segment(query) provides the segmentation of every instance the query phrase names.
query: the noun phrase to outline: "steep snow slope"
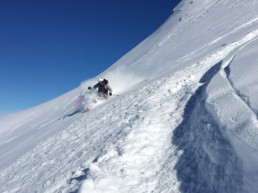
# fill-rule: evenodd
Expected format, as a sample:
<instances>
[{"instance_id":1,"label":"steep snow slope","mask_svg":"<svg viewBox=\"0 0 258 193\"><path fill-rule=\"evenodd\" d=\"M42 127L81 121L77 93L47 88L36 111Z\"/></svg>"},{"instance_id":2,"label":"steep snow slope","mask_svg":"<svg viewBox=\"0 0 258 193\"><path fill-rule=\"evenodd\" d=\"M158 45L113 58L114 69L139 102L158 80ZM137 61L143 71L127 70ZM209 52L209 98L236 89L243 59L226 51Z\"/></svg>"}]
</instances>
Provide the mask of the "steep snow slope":
<instances>
[{"instance_id":1,"label":"steep snow slope","mask_svg":"<svg viewBox=\"0 0 258 193\"><path fill-rule=\"evenodd\" d=\"M88 92L77 110L72 107L88 86L94 84L95 79L84 82L80 87L52 101L26 111L0 118L0 192L140 192L224 192L229 193L258 192L257 182L258 178L258 140L257 109L258 99L255 98L258 68L256 62L258 27L258 2L254 0L246 2L238 0L183 0L174 10L174 14L154 33L134 49L101 74L109 80L112 87L119 95L97 106L90 112L84 113L79 109L93 102L95 97L93 92Z\"/></svg>"}]
</instances>

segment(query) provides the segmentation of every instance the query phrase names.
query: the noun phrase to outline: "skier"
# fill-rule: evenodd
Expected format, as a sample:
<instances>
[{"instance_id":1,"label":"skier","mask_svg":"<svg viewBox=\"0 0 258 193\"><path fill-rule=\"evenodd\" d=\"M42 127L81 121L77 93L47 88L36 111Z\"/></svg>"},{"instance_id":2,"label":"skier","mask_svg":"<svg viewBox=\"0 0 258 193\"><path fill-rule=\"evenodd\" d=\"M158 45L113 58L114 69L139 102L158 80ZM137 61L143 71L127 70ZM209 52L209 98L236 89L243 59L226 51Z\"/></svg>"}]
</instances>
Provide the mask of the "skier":
<instances>
[{"instance_id":1,"label":"skier","mask_svg":"<svg viewBox=\"0 0 258 193\"><path fill-rule=\"evenodd\" d=\"M107 98L108 93L111 97L112 95L112 90L110 86L108 84L108 80L101 78L99 78L98 81L98 83L92 87L88 87L89 90L98 88L98 92L99 96L106 98Z\"/></svg>"}]
</instances>

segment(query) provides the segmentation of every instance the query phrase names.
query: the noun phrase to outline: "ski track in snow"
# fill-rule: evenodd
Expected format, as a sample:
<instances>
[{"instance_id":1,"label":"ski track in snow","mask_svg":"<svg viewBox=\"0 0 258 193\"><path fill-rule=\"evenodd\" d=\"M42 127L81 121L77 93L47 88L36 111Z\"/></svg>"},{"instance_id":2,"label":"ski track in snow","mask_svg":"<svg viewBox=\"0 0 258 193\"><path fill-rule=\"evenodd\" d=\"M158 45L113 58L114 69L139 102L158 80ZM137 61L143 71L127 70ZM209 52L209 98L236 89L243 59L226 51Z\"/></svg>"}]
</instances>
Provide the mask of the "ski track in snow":
<instances>
[{"instance_id":1,"label":"ski track in snow","mask_svg":"<svg viewBox=\"0 0 258 193\"><path fill-rule=\"evenodd\" d=\"M258 25L258 18L255 18L250 21L239 26L234 29L226 34L225 34L222 36L221 36L207 44L182 57L178 59L175 63L179 63L197 55L202 52L206 50L210 47L220 43L223 43L224 40L231 35L242 32L240 31L243 30L248 30L248 27L252 27L253 30L253 25ZM239 44L234 46L236 50L238 48L239 50L239 46L246 45L249 43L250 43L256 39L257 35L257 30L253 31L251 31L247 36L246 34L244 38L240 36L239 39L234 43Z\"/></svg>"},{"instance_id":2,"label":"ski track in snow","mask_svg":"<svg viewBox=\"0 0 258 193\"><path fill-rule=\"evenodd\" d=\"M248 27L253 27L253 25L258 23L258 17L255 18L248 22L243 24L242 25L238 27L226 34L220 37L215 40L214 40L208 44L208 46L212 45L231 35L239 31L247 28Z\"/></svg>"}]
</instances>

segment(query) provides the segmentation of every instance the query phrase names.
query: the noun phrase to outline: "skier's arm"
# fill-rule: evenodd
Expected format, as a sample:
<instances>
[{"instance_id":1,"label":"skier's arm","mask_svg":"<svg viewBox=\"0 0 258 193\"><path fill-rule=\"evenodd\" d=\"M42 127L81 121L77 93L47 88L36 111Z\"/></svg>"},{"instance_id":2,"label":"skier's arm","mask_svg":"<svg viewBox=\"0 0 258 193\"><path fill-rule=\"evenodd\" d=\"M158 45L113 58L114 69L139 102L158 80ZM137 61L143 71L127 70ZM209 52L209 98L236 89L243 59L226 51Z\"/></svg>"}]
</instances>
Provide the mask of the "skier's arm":
<instances>
[{"instance_id":1,"label":"skier's arm","mask_svg":"<svg viewBox=\"0 0 258 193\"><path fill-rule=\"evenodd\" d=\"M95 89L99 87L99 83L98 83L92 87Z\"/></svg>"},{"instance_id":2,"label":"skier's arm","mask_svg":"<svg viewBox=\"0 0 258 193\"><path fill-rule=\"evenodd\" d=\"M98 83L92 87L88 87L89 90L94 89L96 89L99 85L99 83Z\"/></svg>"}]
</instances>

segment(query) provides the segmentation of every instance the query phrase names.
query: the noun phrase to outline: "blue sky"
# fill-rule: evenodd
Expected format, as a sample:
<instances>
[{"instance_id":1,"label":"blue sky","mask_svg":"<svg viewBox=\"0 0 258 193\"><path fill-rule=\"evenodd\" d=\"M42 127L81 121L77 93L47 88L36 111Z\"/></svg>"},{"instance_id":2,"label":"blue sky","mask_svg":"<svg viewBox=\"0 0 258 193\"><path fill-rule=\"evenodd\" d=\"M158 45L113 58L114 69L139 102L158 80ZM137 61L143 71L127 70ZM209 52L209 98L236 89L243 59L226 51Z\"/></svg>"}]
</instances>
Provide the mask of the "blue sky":
<instances>
[{"instance_id":1,"label":"blue sky","mask_svg":"<svg viewBox=\"0 0 258 193\"><path fill-rule=\"evenodd\" d=\"M0 84L1 91L0 100L0 116L19 111L38 105L61 95L79 86L82 81L95 76L102 72L155 31L169 16L171 11L181 0L72 0L1 0L0 5Z\"/></svg>"}]
</instances>

